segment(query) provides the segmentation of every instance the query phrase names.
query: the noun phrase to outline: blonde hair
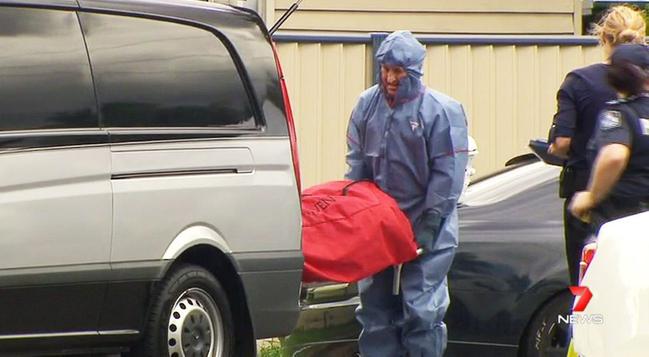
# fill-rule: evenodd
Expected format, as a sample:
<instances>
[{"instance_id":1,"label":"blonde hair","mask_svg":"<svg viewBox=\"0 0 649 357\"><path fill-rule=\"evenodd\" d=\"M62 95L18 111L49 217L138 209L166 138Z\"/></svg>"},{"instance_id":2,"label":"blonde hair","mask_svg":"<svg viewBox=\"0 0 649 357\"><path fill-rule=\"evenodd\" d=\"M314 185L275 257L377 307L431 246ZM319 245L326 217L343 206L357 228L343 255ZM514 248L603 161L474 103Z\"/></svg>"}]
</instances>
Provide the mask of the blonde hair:
<instances>
[{"instance_id":1,"label":"blonde hair","mask_svg":"<svg viewBox=\"0 0 649 357\"><path fill-rule=\"evenodd\" d=\"M593 26L592 34L598 37L601 45L610 50L621 44L628 43L633 43L644 44L645 40L646 24L641 10L627 5L619 5L610 8L598 23Z\"/></svg>"}]
</instances>

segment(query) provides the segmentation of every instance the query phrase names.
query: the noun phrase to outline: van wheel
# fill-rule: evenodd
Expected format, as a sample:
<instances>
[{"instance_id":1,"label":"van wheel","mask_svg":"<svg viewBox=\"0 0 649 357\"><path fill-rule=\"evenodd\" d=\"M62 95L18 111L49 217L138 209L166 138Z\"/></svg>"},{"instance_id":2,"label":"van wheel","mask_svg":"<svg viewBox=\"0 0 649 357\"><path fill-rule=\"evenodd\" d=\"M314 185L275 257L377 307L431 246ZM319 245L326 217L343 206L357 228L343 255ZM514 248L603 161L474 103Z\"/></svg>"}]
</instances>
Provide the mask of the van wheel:
<instances>
[{"instance_id":1,"label":"van wheel","mask_svg":"<svg viewBox=\"0 0 649 357\"><path fill-rule=\"evenodd\" d=\"M559 315L564 316L570 315L573 300L573 296L568 293L561 293L549 301L539 310L531 321L526 332L521 348L519 352L519 357L565 357L567 353L570 341L569 325L559 321Z\"/></svg>"},{"instance_id":2,"label":"van wheel","mask_svg":"<svg viewBox=\"0 0 649 357\"><path fill-rule=\"evenodd\" d=\"M221 285L210 272L201 267L193 265L184 265L175 269L162 281L159 293L155 298L150 314L146 334L143 345L143 355L153 357L228 357L232 355L232 347L234 342L232 317L227 297Z\"/></svg>"}]
</instances>

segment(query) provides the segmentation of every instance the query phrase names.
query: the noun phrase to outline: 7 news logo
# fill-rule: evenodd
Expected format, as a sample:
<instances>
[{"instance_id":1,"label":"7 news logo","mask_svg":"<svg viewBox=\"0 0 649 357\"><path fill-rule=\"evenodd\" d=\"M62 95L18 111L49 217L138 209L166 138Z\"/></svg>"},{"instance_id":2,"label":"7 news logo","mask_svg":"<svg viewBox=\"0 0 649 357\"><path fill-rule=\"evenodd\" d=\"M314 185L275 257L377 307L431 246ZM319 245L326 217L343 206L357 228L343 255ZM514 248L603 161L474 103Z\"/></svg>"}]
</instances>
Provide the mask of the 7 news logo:
<instances>
[{"instance_id":1,"label":"7 news logo","mask_svg":"<svg viewBox=\"0 0 649 357\"><path fill-rule=\"evenodd\" d=\"M570 289L571 293L575 296L575 301L573 307L573 315L558 315L558 323L573 324L591 324L600 325L604 323L603 315L599 314L584 314L583 312L587 307L593 295L589 288L584 286L571 286Z\"/></svg>"},{"instance_id":2,"label":"7 news logo","mask_svg":"<svg viewBox=\"0 0 649 357\"><path fill-rule=\"evenodd\" d=\"M573 308L573 312L583 312L592 298L593 297L592 293L588 287L582 286L570 286L570 291L576 298L575 304Z\"/></svg>"}]
</instances>

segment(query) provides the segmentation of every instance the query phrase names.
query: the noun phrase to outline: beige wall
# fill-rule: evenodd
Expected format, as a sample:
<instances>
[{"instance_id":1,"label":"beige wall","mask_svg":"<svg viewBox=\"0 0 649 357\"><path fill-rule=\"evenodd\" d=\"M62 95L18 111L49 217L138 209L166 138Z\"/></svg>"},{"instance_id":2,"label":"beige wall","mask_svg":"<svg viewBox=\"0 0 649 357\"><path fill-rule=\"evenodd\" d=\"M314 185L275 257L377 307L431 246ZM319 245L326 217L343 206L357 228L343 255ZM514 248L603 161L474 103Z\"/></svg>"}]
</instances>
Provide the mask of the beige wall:
<instances>
[{"instance_id":1,"label":"beige wall","mask_svg":"<svg viewBox=\"0 0 649 357\"><path fill-rule=\"evenodd\" d=\"M428 45L424 79L427 85L453 96L464 104L469 120L470 133L478 143L480 153L474 162L480 176L502 167L506 161L514 156L528 152L527 145L530 138L546 137L556 106L555 94L566 73L571 69L601 60L601 53L597 47L570 45L563 46L545 45ZM346 149L345 136L349 115L361 91L371 84L371 44L279 43L278 47L291 97L297 124L302 174L305 187L325 181L342 178L345 170L344 157Z\"/></svg>"},{"instance_id":2,"label":"beige wall","mask_svg":"<svg viewBox=\"0 0 649 357\"><path fill-rule=\"evenodd\" d=\"M364 32L392 31L396 29L408 29L414 32L424 33L465 34L580 34L582 9L581 0L545 0L541 1L519 0L461 0L457 1L439 0L307 0L302 3L299 10L282 26L282 30L325 32L329 31ZM272 24L293 4L295 0L267 0L265 15L267 23Z\"/></svg>"},{"instance_id":3,"label":"beige wall","mask_svg":"<svg viewBox=\"0 0 649 357\"><path fill-rule=\"evenodd\" d=\"M360 44L347 45L337 44L307 44L290 43L277 45L288 88L296 124L303 186L307 187L320 182L342 178L345 169L344 160L346 149L346 131L348 118L359 95L369 84L371 65L368 61L371 57L371 46Z\"/></svg>"}]
</instances>

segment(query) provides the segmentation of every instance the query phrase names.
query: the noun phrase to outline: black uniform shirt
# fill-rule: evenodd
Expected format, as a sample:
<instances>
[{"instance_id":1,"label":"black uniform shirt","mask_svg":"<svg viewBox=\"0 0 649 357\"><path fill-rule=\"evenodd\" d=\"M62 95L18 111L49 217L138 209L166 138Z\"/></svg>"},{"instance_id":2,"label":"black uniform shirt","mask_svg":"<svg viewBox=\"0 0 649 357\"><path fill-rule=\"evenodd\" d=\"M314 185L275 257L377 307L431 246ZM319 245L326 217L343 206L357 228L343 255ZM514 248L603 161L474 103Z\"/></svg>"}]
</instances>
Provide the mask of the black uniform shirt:
<instances>
[{"instance_id":1,"label":"black uniform shirt","mask_svg":"<svg viewBox=\"0 0 649 357\"><path fill-rule=\"evenodd\" d=\"M594 139L598 151L603 147L610 144L619 144L629 147L631 154L628 163L620 179L613 188L611 195L623 198L644 198L649 197L649 118L649 98L646 94L624 100L610 102L606 110L601 113Z\"/></svg>"},{"instance_id":2,"label":"black uniform shirt","mask_svg":"<svg viewBox=\"0 0 649 357\"><path fill-rule=\"evenodd\" d=\"M591 164L587 159L587 145L593 133L599 114L605 107L607 102L617 98L616 92L607 84L606 78L607 64L598 63L572 71L566 77L557 94L558 109L553 121L554 127L552 141L557 137L571 137L568 166L580 169L589 169Z\"/></svg>"}]
</instances>

